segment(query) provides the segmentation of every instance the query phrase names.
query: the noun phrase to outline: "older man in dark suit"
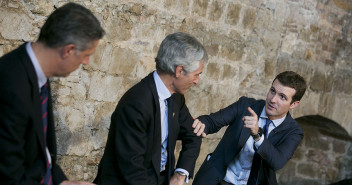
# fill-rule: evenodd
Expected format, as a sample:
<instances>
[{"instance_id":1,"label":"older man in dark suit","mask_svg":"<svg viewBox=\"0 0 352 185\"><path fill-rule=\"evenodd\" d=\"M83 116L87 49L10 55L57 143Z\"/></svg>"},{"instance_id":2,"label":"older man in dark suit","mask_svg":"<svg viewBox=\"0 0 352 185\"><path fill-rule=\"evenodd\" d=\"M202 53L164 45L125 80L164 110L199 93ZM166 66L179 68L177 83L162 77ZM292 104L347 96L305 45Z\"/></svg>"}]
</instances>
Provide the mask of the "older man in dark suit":
<instances>
[{"instance_id":1,"label":"older man in dark suit","mask_svg":"<svg viewBox=\"0 0 352 185\"><path fill-rule=\"evenodd\" d=\"M277 185L276 175L276 171L284 166L291 157L298 146L303 137L303 132L299 125L290 115L289 110L297 107L306 89L306 84L304 79L296 73L291 71L286 71L278 75L274 80L267 95L266 100L257 100L245 97L241 97L238 101L219 111L210 115L200 116L194 123L195 131L199 133L204 129L203 136L214 133L224 126L229 126L214 152L208 155L198 172L193 183L195 185L240 185L246 184L251 185Z\"/></svg>"},{"instance_id":2,"label":"older man in dark suit","mask_svg":"<svg viewBox=\"0 0 352 185\"><path fill-rule=\"evenodd\" d=\"M68 181L65 175L61 169L56 163L56 143L55 132L51 102L49 77L56 76L66 76L76 69L82 64L88 64L90 55L94 52L99 40L103 37L104 31L101 27L99 22L89 10L78 4L70 3L55 10L48 18L41 30L38 40L32 43L26 43L13 51L0 58L0 144L1 148L0 157L0 185L36 185L43 184L47 185L92 184L87 182L78 182Z\"/></svg>"},{"instance_id":3,"label":"older man in dark suit","mask_svg":"<svg viewBox=\"0 0 352 185\"><path fill-rule=\"evenodd\" d=\"M194 166L200 150L201 138L194 133L192 127L193 119L189 112L183 95L192 85L197 84L199 80L199 76L202 72L204 64L207 60L207 54L202 45L193 37L184 33L175 33L167 36L163 41L159 49L156 61L156 70L150 74L133 87L126 92L119 102L111 118L111 123L107 142L103 158L100 163L98 175L95 182L104 185L139 185L143 184L152 185L157 185L182 184L193 176ZM177 139L182 140L182 150L175 170L175 162L174 151Z\"/></svg>"}]
</instances>

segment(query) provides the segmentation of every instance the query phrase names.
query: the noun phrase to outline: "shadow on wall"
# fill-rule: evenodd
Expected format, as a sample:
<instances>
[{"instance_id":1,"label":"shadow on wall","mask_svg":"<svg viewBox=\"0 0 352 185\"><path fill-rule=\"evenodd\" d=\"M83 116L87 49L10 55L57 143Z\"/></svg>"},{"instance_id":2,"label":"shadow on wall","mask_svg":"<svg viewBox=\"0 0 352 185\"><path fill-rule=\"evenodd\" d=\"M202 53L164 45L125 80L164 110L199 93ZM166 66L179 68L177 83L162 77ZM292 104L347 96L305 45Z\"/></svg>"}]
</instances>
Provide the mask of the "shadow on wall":
<instances>
[{"instance_id":1,"label":"shadow on wall","mask_svg":"<svg viewBox=\"0 0 352 185\"><path fill-rule=\"evenodd\" d=\"M277 173L278 183L281 185L294 185L298 184L303 185L326 185L338 182L352 182L348 179L352 179L352 138L345 129L335 122L331 120L318 115L312 115L308 116L304 116L296 119L302 128L304 133L304 137L302 141L291 160Z\"/></svg>"}]
</instances>

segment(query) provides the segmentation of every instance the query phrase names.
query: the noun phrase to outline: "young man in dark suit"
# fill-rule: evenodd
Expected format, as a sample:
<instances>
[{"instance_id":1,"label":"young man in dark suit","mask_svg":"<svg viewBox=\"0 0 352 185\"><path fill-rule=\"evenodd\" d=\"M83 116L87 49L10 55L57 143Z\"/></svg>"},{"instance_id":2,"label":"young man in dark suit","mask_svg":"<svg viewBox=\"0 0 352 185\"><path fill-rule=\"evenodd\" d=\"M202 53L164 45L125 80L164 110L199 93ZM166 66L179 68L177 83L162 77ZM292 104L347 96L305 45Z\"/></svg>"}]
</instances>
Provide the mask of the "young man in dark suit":
<instances>
[{"instance_id":1,"label":"young man in dark suit","mask_svg":"<svg viewBox=\"0 0 352 185\"><path fill-rule=\"evenodd\" d=\"M65 175L61 169L56 163L56 143L55 132L51 102L49 78L53 76L67 76L82 64L88 64L90 55L94 52L99 40L103 37L104 32L95 16L87 9L80 5L72 3L69 3L57 9L50 15L41 29L39 37L37 41L32 43L26 43L9 53L0 58L0 144L1 148L0 157L0 185L37 185L41 184L50 185L57 185L92 184L87 182L78 182L68 181Z\"/></svg>"},{"instance_id":2,"label":"young man in dark suit","mask_svg":"<svg viewBox=\"0 0 352 185\"><path fill-rule=\"evenodd\" d=\"M265 100L257 100L250 98L242 97L236 102L227 107L209 115L201 116L194 122L193 126L198 134L204 130L203 135L215 133L224 126L229 126L214 152L208 155L198 172L193 183L195 185L229 185L233 184L238 185L246 184L251 185L277 185L276 175L276 171L284 166L291 157L298 146L303 137L303 132L299 125L290 115L289 110L297 107L306 89L306 84L304 79L299 75L291 71L286 71L278 75L274 80Z\"/></svg>"},{"instance_id":3,"label":"young man in dark suit","mask_svg":"<svg viewBox=\"0 0 352 185\"><path fill-rule=\"evenodd\" d=\"M98 174L95 182L104 185L157 185L182 184L193 176L194 166L200 150L201 138L194 133L192 127L193 119L188 110L183 94L193 85L197 84L205 62L207 62L207 53L201 44L193 37L185 33L178 32L167 36L162 42L156 59L156 70L143 79L137 84L127 91L120 100L111 118L111 123L107 142L104 154L99 166ZM182 140L182 149L175 169L175 160L174 151L177 139Z\"/></svg>"}]
</instances>

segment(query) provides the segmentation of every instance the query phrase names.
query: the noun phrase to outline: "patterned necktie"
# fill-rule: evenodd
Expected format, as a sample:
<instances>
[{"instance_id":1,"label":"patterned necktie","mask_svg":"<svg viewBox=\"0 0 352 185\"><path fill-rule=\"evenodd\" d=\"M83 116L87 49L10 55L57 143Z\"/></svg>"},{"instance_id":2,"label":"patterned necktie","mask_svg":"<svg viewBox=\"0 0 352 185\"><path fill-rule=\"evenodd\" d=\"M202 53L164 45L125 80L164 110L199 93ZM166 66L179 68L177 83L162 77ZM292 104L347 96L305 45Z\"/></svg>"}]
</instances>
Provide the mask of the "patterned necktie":
<instances>
[{"instance_id":1,"label":"patterned necktie","mask_svg":"<svg viewBox=\"0 0 352 185\"><path fill-rule=\"evenodd\" d=\"M43 130L44 135L44 139L46 155L46 173L44 178L42 179L41 184L46 185L52 185L53 183L52 184L51 165L49 157L51 157L50 156L47 149L47 132L48 120L47 115L48 97L48 84L46 83L42 86L41 90L40 97L42 112Z\"/></svg>"}]
</instances>

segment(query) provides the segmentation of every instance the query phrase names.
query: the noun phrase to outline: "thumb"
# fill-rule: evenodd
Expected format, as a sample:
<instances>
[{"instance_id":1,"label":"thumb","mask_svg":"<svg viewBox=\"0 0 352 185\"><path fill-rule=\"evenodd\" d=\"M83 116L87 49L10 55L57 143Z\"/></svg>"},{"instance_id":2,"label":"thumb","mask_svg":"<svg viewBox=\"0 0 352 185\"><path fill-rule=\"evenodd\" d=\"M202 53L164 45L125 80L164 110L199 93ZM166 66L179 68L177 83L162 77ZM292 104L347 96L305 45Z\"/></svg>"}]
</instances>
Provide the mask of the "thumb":
<instances>
[{"instance_id":1,"label":"thumb","mask_svg":"<svg viewBox=\"0 0 352 185\"><path fill-rule=\"evenodd\" d=\"M257 115L249 106L248 109L249 113L250 111L251 116L257 117Z\"/></svg>"}]
</instances>

